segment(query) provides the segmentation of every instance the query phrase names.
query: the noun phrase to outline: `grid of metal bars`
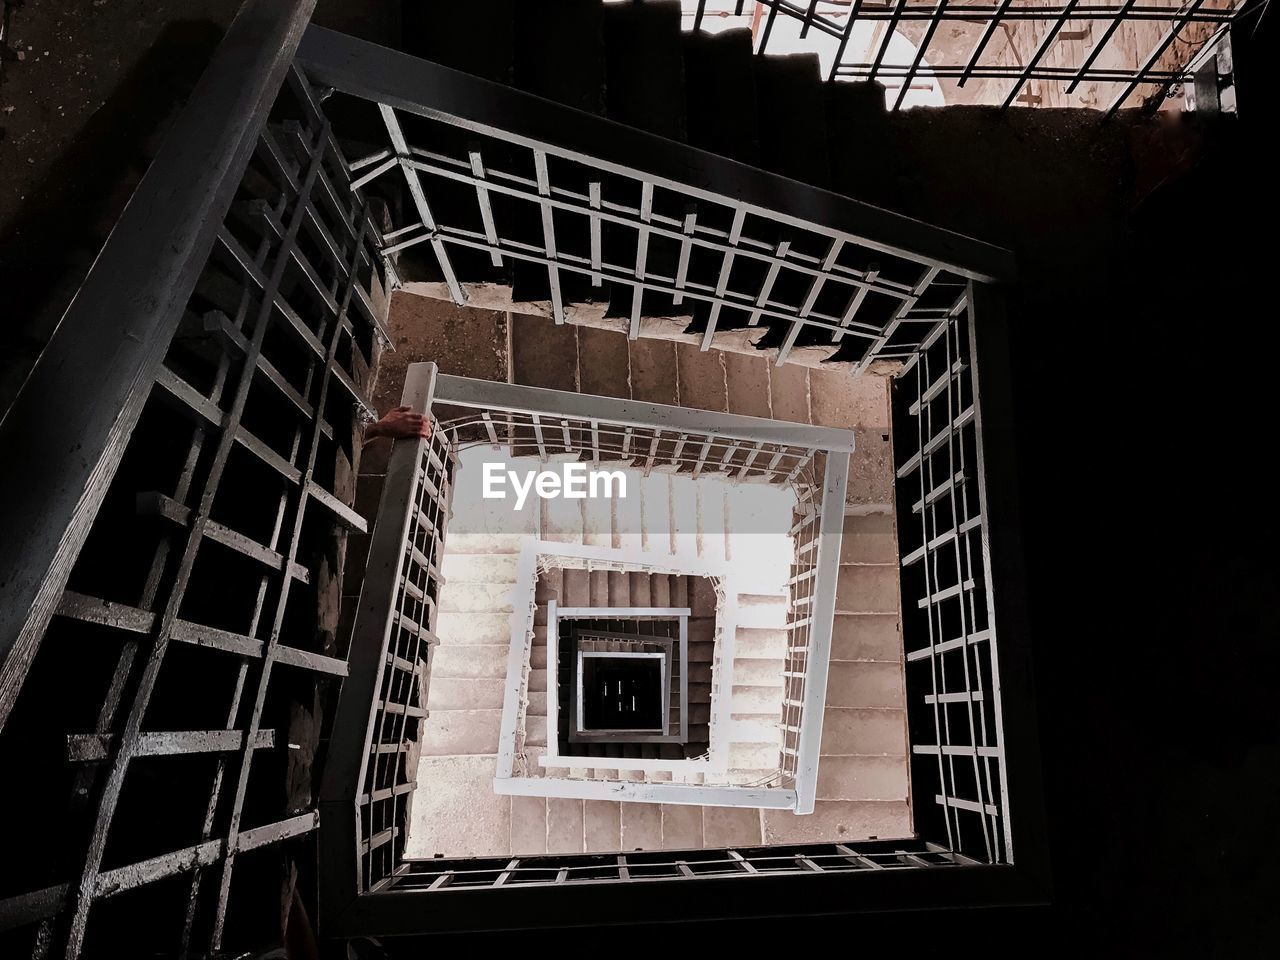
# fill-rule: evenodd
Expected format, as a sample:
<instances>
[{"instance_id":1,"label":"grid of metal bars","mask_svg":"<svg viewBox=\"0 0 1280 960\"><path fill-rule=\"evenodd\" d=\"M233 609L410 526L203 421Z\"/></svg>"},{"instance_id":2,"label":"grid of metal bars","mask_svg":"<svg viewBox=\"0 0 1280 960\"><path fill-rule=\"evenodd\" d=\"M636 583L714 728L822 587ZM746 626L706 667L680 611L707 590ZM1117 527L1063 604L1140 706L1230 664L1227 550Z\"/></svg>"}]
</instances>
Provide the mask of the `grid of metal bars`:
<instances>
[{"instance_id":1,"label":"grid of metal bars","mask_svg":"<svg viewBox=\"0 0 1280 960\"><path fill-rule=\"evenodd\" d=\"M971 858L926 841L906 840L881 843L829 843L794 846L624 853L613 855L560 856L409 861L409 868L394 878L391 888L398 891L525 886L551 886L588 883L641 882L647 880L687 880L784 874L898 870L925 867L954 867L975 865Z\"/></svg>"},{"instance_id":2,"label":"grid of metal bars","mask_svg":"<svg viewBox=\"0 0 1280 960\"><path fill-rule=\"evenodd\" d=\"M965 278L934 259L707 189L643 173L547 143L524 144L470 130L459 138L460 118L434 113L430 119L378 104L389 145L358 160L359 183L376 184L393 177L406 187L411 203L388 237L387 253L399 256L399 272L419 282L437 284L459 305L467 302L472 284L515 283L546 299L557 324L576 311L617 314L633 340L640 336L646 317L687 317L707 350L729 331L760 329L779 366L800 349L855 363L859 374L877 360L905 360L937 321Z\"/></svg>"},{"instance_id":3,"label":"grid of metal bars","mask_svg":"<svg viewBox=\"0 0 1280 960\"><path fill-rule=\"evenodd\" d=\"M612 422L602 417L585 418L568 414L553 415L498 408L439 422L441 430L447 433L454 453L476 446L502 447L513 457L536 457L542 462L569 454L594 465L637 468L647 478L653 471L686 473L696 478L705 474L734 480L792 484L803 491L814 485L814 449L787 443L688 429L669 429L654 425Z\"/></svg>"},{"instance_id":4,"label":"grid of metal bars","mask_svg":"<svg viewBox=\"0 0 1280 960\"><path fill-rule=\"evenodd\" d=\"M0 904L5 927L25 928L36 956L61 942L69 958L124 934L115 915L97 940L91 921L107 904L145 886L184 887L181 908L150 931L164 950L219 950L235 918L233 882L240 857L316 829L315 807L288 810L262 777L284 778L290 703L299 690L348 671L321 606L337 572L328 561L336 530L365 532L365 521L354 511L354 469L382 328L380 236L309 85L296 68L290 71L153 384L133 439L92 528L32 669L46 690L51 676L114 649L101 683L70 675L60 686L85 706L20 700L5 732L10 744L44 725L63 732L70 775L68 834L83 824L85 847L55 858L61 877L47 889L20 893ZM163 820L148 824L146 812L157 795L169 805ZM41 804L69 803L51 791L35 790L27 798ZM161 792L140 792L139 783L170 784ZM165 821L185 821L184 829L162 829Z\"/></svg>"},{"instance_id":5,"label":"grid of metal bars","mask_svg":"<svg viewBox=\"0 0 1280 960\"><path fill-rule=\"evenodd\" d=\"M804 692L811 663L809 646L820 540L820 515L811 501L802 501L791 530L794 546L788 585L788 640L783 669L783 699L781 720L780 771L784 783L793 784L798 772L801 744Z\"/></svg>"},{"instance_id":6,"label":"grid of metal bars","mask_svg":"<svg viewBox=\"0 0 1280 960\"><path fill-rule=\"evenodd\" d=\"M903 612L914 806L918 832L946 841L946 847L989 862L1007 862L1013 857L1008 827L999 676L992 617L979 401L975 391L975 358L970 335L972 295L959 299L952 316L936 328L894 384L894 433Z\"/></svg>"},{"instance_id":7,"label":"grid of metal bars","mask_svg":"<svg viewBox=\"0 0 1280 960\"><path fill-rule=\"evenodd\" d=\"M370 547L366 584L352 630L352 673L348 682L357 695L354 712L346 702L334 723L364 731L367 740L360 774L353 782L326 788L325 796L350 800L350 791L357 783L359 865L363 890L376 889L399 866L407 838L411 799L415 788L422 726L427 717L431 652L439 643L435 633L439 596L445 581L440 571L454 463L446 434L437 430L429 440L397 441L383 486L379 524ZM402 403L424 413L429 409L432 373L415 364L406 381Z\"/></svg>"},{"instance_id":8,"label":"grid of metal bars","mask_svg":"<svg viewBox=\"0 0 1280 960\"><path fill-rule=\"evenodd\" d=\"M583 400L575 394L447 377L441 410L452 410L451 403L471 410L438 423L439 432L448 434L454 451L487 444L507 450L514 456L547 458L569 454L597 463L632 467L644 471L674 469L691 475L718 474L735 479L788 484L795 490L798 506L793 534L795 549L789 585L790 597L783 711L784 740L776 773L751 785L795 788L810 809L816 784L818 746L812 712L825 694L831 618L834 610L834 580L825 591L819 581L838 565L838 544L829 532L842 524L847 460L818 446L796 445L797 426L697 413L698 431L689 424L662 426L679 408L623 401L614 403L616 414L600 408L611 403L597 397L586 400L595 416L584 417L572 408Z\"/></svg>"},{"instance_id":9,"label":"grid of metal bars","mask_svg":"<svg viewBox=\"0 0 1280 960\"><path fill-rule=\"evenodd\" d=\"M1030 83L1053 84L1069 95L1082 83L1104 84L1111 96L1104 109L1109 116L1122 107L1159 104L1173 85L1188 78L1186 71L1201 49L1220 34L1247 7L1243 0L1162 0L1089 3L1078 0L1036 0L1032 2L941 0L851 0L843 1L761 0L753 6L769 11L759 22L757 52L765 53L779 15L800 21L800 38L816 32L836 42L827 78L878 81L895 90L893 108L901 107L915 80L929 78L940 82L949 99L961 99L960 89L971 81L989 81L988 92L976 99L963 97L964 102L1037 105L1042 97L1028 93ZM698 30L711 13L746 14L745 0L698 1L692 24ZM898 30L917 47L909 62L887 62L891 38ZM850 44L859 25L874 25L867 42ZM1088 41L1078 48L1065 46L1067 40Z\"/></svg>"}]
</instances>

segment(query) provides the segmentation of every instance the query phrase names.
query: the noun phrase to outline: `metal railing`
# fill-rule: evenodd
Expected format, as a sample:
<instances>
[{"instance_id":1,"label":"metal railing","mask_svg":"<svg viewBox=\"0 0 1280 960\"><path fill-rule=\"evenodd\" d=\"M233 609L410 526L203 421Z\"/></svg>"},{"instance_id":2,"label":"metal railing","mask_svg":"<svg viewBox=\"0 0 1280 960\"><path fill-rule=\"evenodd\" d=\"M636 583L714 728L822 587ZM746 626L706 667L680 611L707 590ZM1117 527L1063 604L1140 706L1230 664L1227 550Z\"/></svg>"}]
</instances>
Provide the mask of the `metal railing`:
<instances>
[{"instance_id":1,"label":"metal railing","mask_svg":"<svg viewBox=\"0 0 1280 960\"><path fill-rule=\"evenodd\" d=\"M365 110L366 122L384 129L387 144L356 161L360 184L407 190L410 202L388 235L387 254L403 257L429 251L411 265L426 278L415 282L465 304L474 290L489 291L517 273L543 291L557 323L575 314L602 319L610 302L624 308L629 336L639 337L650 317L689 317L705 351L740 330L767 327L775 363L781 364L798 351L855 362L859 373L878 360L905 360L938 321L968 279L992 282L1012 276L1012 259L1006 251L537 98L329 31L312 29L299 50L312 81L333 87Z\"/></svg>"},{"instance_id":2,"label":"metal railing","mask_svg":"<svg viewBox=\"0 0 1280 960\"><path fill-rule=\"evenodd\" d=\"M804 569L792 579L792 618L788 625L785 720L796 732L787 750L781 752L777 777L754 788L795 791L797 812L811 813L816 796L817 767L825 693L849 454L853 452L853 436L845 431L633 401L453 377L439 377L436 398L443 408L471 410L440 424L440 430L449 434L455 451L489 444L514 457L547 458L568 455L598 463L631 464L646 476L654 469L682 472L694 478L716 475L728 478L786 484L794 489L800 509L811 516L796 563ZM723 671L732 661L720 661Z\"/></svg>"},{"instance_id":3,"label":"metal railing","mask_svg":"<svg viewBox=\"0 0 1280 960\"><path fill-rule=\"evenodd\" d=\"M349 171L316 95L292 59L312 5L253 1L243 7L0 428L5 455L0 550L0 719L11 816L32 829L8 832L0 916L6 955L104 953L126 941L139 953L204 953L240 947L246 890L256 890L263 874L240 866L315 830L319 818L304 778L285 774L291 741L304 740L291 706L314 698L320 681L346 675L345 651L336 645L338 572L347 532L363 532L366 524L353 508L354 476L386 309L380 230ZM168 908L162 918L147 912L162 896ZM43 770L17 790L22 770ZM22 833L41 835L29 851Z\"/></svg>"},{"instance_id":4,"label":"metal railing","mask_svg":"<svg viewBox=\"0 0 1280 960\"><path fill-rule=\"evenodd\" d=\"M916 80L934 80L951 99L1008 106L1039 104L1044 96L1027 92L1031 83L1062 91L1061 105L1082 84L1098 84L1110 94L1104 109L1107 116L1134 102L1154 109L1173 85L1189 79L1187 70L1200 50L1218 38L1249 5L1243 0L1119 0L1097 3L1051 0L1015 4L1010 1L968 3L933 0L761 0L750 6L768 11L757 23L757 52L766 53L779 18L799 22L800 40L816 34L835 47L827 66L828 79L875 80L896 91L892 108L901 108ZM719 13L743 18L749 5L741 0L699 1L691 19L695 30ZM910 39L915 51L898 63L889 58L895 31ZM965 97L962 90L970 82L988 87L981 95Z\"/></svg>"},{"instance_id":5,"label":"metal railing","mask_svg":"<svg viewBox=\"0 0 1280 960\"><path fill-rule=\"evenodd\" d=\"M992 863L1012 861L1001 681L990 562L989 505L983 466L982 409L972 337L975 298L983 294L973 290L958 301L952 316L936 328L894 384L895 449L907 689L912 709L911 763L916 822L934 836L946 836L948 847Z\"/></svg>"},{"instance_id":6,"label":"metal railing","mask_svg":"<svg viewBox=\"0 0 1280 960\"><path fill-rule=\"evenodd\" d=\"M416 781L421 730L426 718L439 598L444 581L440 571L454 466L453 455L444 433L437 430L430 439L396 440L390 456L368 554L361 593L352 628L348 676L338 706L320 799L324 820L321 841L333 871L358 872L360 890L376 890L400 865L407 838L410 808ZM423 414L430 412L436 377L434 364L410 364L400 404Z\"/></svg>"}]
</instances>

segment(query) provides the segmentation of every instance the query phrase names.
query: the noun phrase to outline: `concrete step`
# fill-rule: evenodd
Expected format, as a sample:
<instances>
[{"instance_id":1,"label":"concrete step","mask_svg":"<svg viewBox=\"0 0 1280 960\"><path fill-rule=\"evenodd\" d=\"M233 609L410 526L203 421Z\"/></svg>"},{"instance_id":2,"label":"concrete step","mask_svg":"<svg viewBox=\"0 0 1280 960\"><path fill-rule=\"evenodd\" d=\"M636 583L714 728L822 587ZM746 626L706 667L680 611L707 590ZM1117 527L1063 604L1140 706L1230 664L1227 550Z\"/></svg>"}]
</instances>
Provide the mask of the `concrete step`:
<instances>
[{"instance_id":1,"label":"concrete step","mask_svg":"<svg viewBox=\"0 0 1280 960\"><path fill-rule=\"evenodd\" d=\"M688 638L690 644L715 643L716 625L713 615L706 617L691 617L688 624Z\"/></svg>"},{"instance_id":2,"label":"concrete step","mask_svg":"<svg viewBox=\"0 0 1280 960\"><path fill-rule=\"evenodd\" d=\"M628 336L622 332L583 326L579 331L579 372L580 392L584 394L620 398L630 398L630 378Z\"/></svg>"},{"instance_id":3,"label":"concrete step","mask_svg":"<svg viewBox=\"0 0 1280 960\"><path fill-rule=\"evenodd\" d=\"M563 572L559 567L539 574L535 592L535 596L539 603L544 603L548 600L554 598L559 599L563 589Z\"/></svg>"},{"instance_id":4,"label":"concrete step","mask_svg":"<svg viewBox=\"0 0 1280 960\"><path fill-rule=\"evenodd\" d=\"M444 588L441 594L440 608L442 612L490 613L505 611L509 612L512 608L512 583L471 582L449 582Z\"/></svg>"},{"instance_id":5,"label":"concrete step","mask_svg":"<svg viewBox=\"0 0 1280 960\"><path fill-rule=\"evenodd\" d=\"M897 614L899 606L899 584L897 564L850 564L842 563L839 572L836 600L836 611L843 613L884 613Z\"/></svg>"},{"instance_id":6,"label":"concrete step","mask_svg":"<svg viewBox=\"0 0 1280 960\"><path fill-rule=\"evenodd\" d=\"M733 684L732 689L732 698L730 702L730 713L735 714L768 714L781 709L782 686L745 685Z\"/></svg>"},{"instance_id":7,"label":"concrete step","mask_svg":"<svg viewBox=\"0 0 1280 960\"><path fill-rule=\"evenodd\" d=\"M524 535L516 533L486 533L460 532L450 531L448 538L448 549L450 553L469 554L518 554L525 539Z\"/></svg>"},{"instance_id":8,"label":"concrete step","mask_svg":"<svg viewBox=\"0 0 1280 960\"><path fill-rule=\"evenodd\" d=\"M824 92L827 103L829 156L839 160L831 164L834 191L886 209L901 209L903 186L900 168L874 156L875 152L865 150L865 144L883 142L890 134L890 122L886 107L884 88L877 82L842 82L824 84Z\"/></svg>"},{"instance_id":9,"label":"concrete step","mask_svg":"<svg viewBox=\"0 0 1280 960\"><path fill-rule=\"evenodd\" d=\"M545 540L578 544L583 542L584 526L583 500L556 497L556 498L539 498L541 538ZM566 590L568 587L567 579L570 571L566 570Z\"/></svg>"},{"instance_id":10,"label":"concrete step","mask_svg":"<svg viewBox=\"0 0 1280 960\"><path fill-rule=\"evenodd\" d=\"M567 568L563 571L564 581L563 606L580 607L589 606L591 602L590 575L585 569Z\"/></svg>"},{"instance_id":11,"label":"concrete step","mask_svg":"<svg viewBox=\"0 0 1280 960\"><path fill-rule=\"evenodd\" d=\"M760 597L754 598L744 595L738 595L737 624L740 631L743 627L752 628L785 629L787 618L787 601L781 596L764 598Z\"/></svg>"},{"instance_id":12,"label":"concrete step","mask_svg":"<svg viewBox=\"0 0 1280 960\"><path fill-rule=\"evenodd\" d=\"M508 612L484 612L449 610L442 610L437 617L436 632L443 646L509 644L511 636L511 618Z\"/></svg>"},{"instance_id":13,"label":"concrete step","mask_svg":"<svg viewBox=\"0 0 1280 960\"><path fill-rule=\"evenodd\" d=\"M596 0L545 0L538 4L516 4L516 35L520 40L515 49L515 85L520 89L589 113L600 115L604 113L605 76L602 5Z\"/></svg>"},{"instance_id":14,"label":"concrete step","mask_svg":"<svg viewBox=\"0 0 1280 960\"><path fill-rule=\"evenodd\" d=\"M666 473L655 472L641 479L643 511L642 547L646 553L664 557L670 554L671 548L670 478Z\"/></svg>"},{"instance_id":15,"label":"concrete step","mask_svg":"<svg viewBox=\"0 0 1280 960\"><path fill-rule=\"evenodd\" d=\"M419 790L414 797L406 852L409 856L427 858L440 854L449 857L503 856L509 855L512 833L512 798L493 793L492 781L495 771L495 758L482 756L439 757L423 756L418 766L417 779L420 784L431 784L430 789Z\"/></svg>"},{"instance_id":16,"label":"concrete step","mask_svg":"<svg viewBox=\"0 0 1280 960\"><path fill-rule=\"evenodd\" d=\"M446 645L442 643L433 653L431 666L433 678L506 678L509 645Z\"/></svg>"},{"instance_id":17,"label":"concrete step","mask_svg":"<svg viewBox=\"0 0 1280 960\"><path fill-rule=\"evenodd\" d=\"M658 850L662 848L662 831L661 804L627 802L620 805L622 851L645 850Z\"/></svg>"},{"instance_id":18,"label":"concrete step","mask_svg":"<svg viewBox=\"0 0 1280 960\"><path fill-rule=\"evenodd\" d=\"M562 390L574 391L578 389L577 352L577 338L579 327L571 324L558 325L546 318L513 314L511 320L512 354L511 359L513 383Z\"/></svg>"},{"instance_id":19,"label":"concrete step","mask_svg":"<svg viewBox=\"0 0 1280 960\"><path fill-rule=\"evenodd\" d=\"M833 842L910 837L912 830L909 804L902 800L885 801L817 801L813 814L800 816L791 811L777 810L762 810L764 832L763 843L770 844Z\"/></svg>"},{"instance_id":20,"label":"concrete step","mask_svg":"<svg viewBox=\"0 0 1280 960\"><path fill-rule=\"evenodd\" d=\"M425 726L422 745L422 756L486 755L497 755L502 712L499 708L478 710L441 710L432 712L429 721Z\"/></svg>"},{"instance_id":21,"label":"concrete step","mask_svg":"<svg viewBox=\"0 0 1280 960\"><path fill-rule=\"evenodd\" d=\"M505 680L497 678L456 678L432 677L430 686L428 704L433 717L437 711L468 709L502 709L505 691Z\"/></svg>"},{"instance_id":22,"label":"concrete step","mask_svg":"<svg viewBox=\"0 0 1280 960\"><path fill-rule=\"evenodd\" d=\"M669 476L671 513L671 527L675 534L673 552L676 556L692 559L698 556L698 533L700 520L698 509L698 484L693 480L691 475L680 474Z\"/></svg>"},{"instance_id":23,"label":"concrete step","mask_svg":"<svg viewBox=\"0 0 1280 960\"><path fill-rule=\"evenodd\" d=\"M608 605L614 607L631 607L630 590L630 577L627 572L619 571L611 571L607 573L608 581Z\"/></svg>"},{"instance_id":24,"label":"concrete step","mask_svg":"<svg viewBox=\"0 0 1280 960\"><path fill-rule=\"evenodd\" d=\"M772 742L735 742L730 744L729 751L729 768L734 769L767 768L776 767L779 762L779 745L776 740Z\"/></svg>"},{"instance_id":25,"label":"concrete step","mask_svg":"<svg viewBox=\"0 0 1280 960\"><path fill-rule=\"evenodd\" d=\"M690 640L688 647L688 657L690 664L699 663L710 663L714 656L714 644L710 641L696 641Z\"/></svg>"},{"instance_id":26,"label":"concrete step","mask_svg":"<svg viewBox=\"0 0 1280 960\"><path fill-rule=\"evenodd\" d=\"M702 351L697 344L676 343L679 402L682 407L723 412L728 410L727 397L726 369L722 352L715 350Z\"/></svg>"},{"instance_id":27,"label":"concrete step","mask_svg":"<svg viewBox=\"0 0 1280 960\"><path fill-rule=\"evenodd\" d=\"M780 686L783 681L783 672L785 668L785 661L781 659L744 659L735 657L732 676L735 685Z\"/></svg>"},{"instance_id":28,"label":"concrete step","mask_svg":"<svg viewBox=\"0 0 1280 960\"><path fill-rule=\"evenodd\" d=\"M822 764L827 757L885 755L891 757L904 757L907 749L905 711L898 709L872 709L840 708L828 706L824 711L821 746Z\"/></svg>"},{"instance_id":29,"label":"concrete step","mask_svg":"<svg viewBox=\"0 0 1280 960\"><path fill-rule=\"evenodd\" d=\"M706 847L724 847L751 846L760 844L762 836L760 810L749 808L727 807L703 807L703 836Z\"/></svg>"},{"instance_id":30,"label":"concrete step","mask_svg":"<svg viewBox=\"0 0 1280 960\"><path fill-rule=\"evenodd\" d=\"M894 614L837 614L833 620L831 659L843 661L877 661L900 662L904 656L898 615Z\"/></svg>"},{"instance_id":31,"label":"concrete step","mask_svg":"<svg viewBox=\"0 0 1280 960\"><path fill-rule=\"evenodd\" d=\"M586 852L616 852L622 850L621 803L613 801L585 800L583 806L584 846Z\"/></svg>"},{"instance_id":32,"label":"concrete step","mask_svg":"<svg viewBox=\"0 0 1280 960\"><path fill-rule=\"evenodd\" d=\"M818 800L906 800L908 788L907 763L905 757L821 756L819 764L817 794Z\"/></svg>"},{"instance_id":33,"label":"concrete step","mask_svg":"<svg viewBox=\"0 0 1280 960\"><path fill-rule=\"evenodd\" d=\"M807 368L796 364L785 364L781 366L771 366L769 371L770 405L774 419L808 424L810 418L809 399L809 372Z\"/></svg>"},{"instance_id":34,"label":"concrete step","mask_svg":"<svg viewBox=\"0 0 1280 960\"><path fill-rule=\"evenodd\" d=\"M584 849L583 818L583 801L579 799L557 798L548 798L546 802L547 814L547 850L549 854L564 854L581 853Z\"/></svg>"},{"instance_id":35,"label":"concrete step","mask_svg":"<svg viewBox=\"0 0 1280 960\"><path fill-rule=\"evenodd\" d=\"M703 845L703 823L701 806L662 804L661 809L662 848L667 850L678 849L701 849Z\"/></svg>"},{"instance_id":36,"label":"concrete step","mask_svg":"<svg viewBox=\"0 0 1280 960\"><path fill-rule=\"evenodd\" d=\"M756 75L756 96L759 118L761 166L772 172L819 187L827 187L831 181L826 136L827 130L822 78L817 54L802 54L758 56L753 59Z\"/></svg>"},{"instance_id":37,"label":"concrete step","mask_svg":"<svg viewBox=\"0 0 1280 960\"><path fill-rule=\"evenodd\" d=\"M670 341L643 337L634 341L628 341L631 388L631 394L634 399L647 402L676 405L678 401L676 362L676 344Z\"/></svg>"},{"instance_id":38,"label":"concrete step","mask_svg":"<svg viewBox=\"0 0 1280 960\"><path fill-rule=\"evenodd\" d=\"M685 91L682 66L681 5L677 0L650 0L640 3L603 5L606 76L606 111L609 118L679 142L685 139ZM654 64L663 64L663 69L654 69Z\"/></svg>"},{"instance_id":39,"label":"concrete step","mask_svg":"<svg viewBox=\"0 0 1280 960\"><path fill-rule=\"evenodd\" d=\"M544 712L540 714L527 713L525 719L525 745L531 747L548 747L547 739L548 733L548 720L544 707Z\"/></svg>"},{"instance_id":40,"label":"concrete step","mask_svg":"<svg viewBox=\"0 0 1280 960\"><path fill-rule=\"evenodd\" d=\"M649 579L650 602L653 607L671 607L670 580L664 575L654 575Z\"/></svg>"},{"instance_id":41,"label":"concrete step","mask_svg":"<svg viewBox=\"0 0 1280 960\"><path fill-rule=\"evenodd\" d=\"M518 557L512 554L493 555L477 554L460 554L446 551L442 564L441 571L446 580L446 596L449 589L459 583L514 583L517 579Z\"/></svg>"},{"instance_id":42,"label":"concrete step","mask_svg":"<svg viewBox=\"0 0 1280 960\"><path fill-rule=\"evenodd\" d=\"M844 520L841 547L841 562L897 563L898 556L893 513L876 511L860 514L847 514Z\"/></svg>"},{"instance_id":43,"label":"concrete step","mask_svg":"<svg viewBox=\"0 0 1280 960\"><path fill-rule=\"evenodd\" d=\"M592 570L589 574L589 593L591 606L600 608L607 607L609 602L608 570Z\"/></svg>"},{"instance_id":44,"label":"concrete step","mask_svg":"<svg viewBox=\"0 0 1280 960\"><path fill-rule=\"evenodd\" d=\"M770 403L770 361L763 356L756 357L727 351L724 355L726 367L727 396L729 412L746 416L771 418L772 414Z\"/></svg>"},{"instance_id":45,"label":"concrete step","mask_svg":"<svg viewBox=\"0 0 1280 960\"><path fill-rule=\"evenodd\" d=\"M546 799L538 797L512 796L510 816L511 855L521 856L541 855L546 853L547 823Z\"/></svg>"},{"instance_id":46,"label":"concrete step","mask_svg":"<svg viewBox=\"0 0 1280 960\"><path fill-rule=\"evenodd\" d=\"M628 574L629 584L628 589L631 602L634 606L644 607L652 605L651 598L650 578L649 574L632 572Z\"/></svg>"},{"instance_id":47,"label":"concrete step","mask_svg":"<svg viewBox=\"0 0 1280 960\"><path fill-rule=\"evenodd\" d=\"M754 659L784 659L787 647L787 635L785 629L753 627L739 625L736 630L734 650L735 660Z\"/></svg>"},{"instance_id":48,"label":"concrete step","mask_svg":"<svg viewBox=\"0 0 1280 960\"><path fill-rule=\"evenodd\" d=\"M547 673L545 657L545 649L541 667L531 667L529 672L527 688L530 693L547 691ZM538 653L535 649L534 654Z\"/></svg>"},{"instance_id":49,"label":"concrete step","mask_svg":"<svg viewBox=\"0 0 1280 960\"><path fill-rule=\"evenodd\" d=\"M750 29L742 28L715 33L689 32L684 34L684 62L689 140L691 145L759 167L760 148L753 62L753 43Z\"/></svg>"},{"instance_id":50,"label":"concrete step","mask_svg":"<svg viewBox=\"0 0 1280 960\"><path fill-rule=\"evenodd\" d=\"M776 745L780 742L780 734L779 725L782 717L771 714L742 714L730 720L725 736L730 741L769 743Z\"/></svg>"},{"instance_id":51,"label":"concrete step","mask_svg":"<svg viewBox=\"0 0 1280 960\"><path fill-rule=\"evenodd\" d=\"M718 611L718 598L712 581L705 577L691 577L691 589L688 595L688 604L691 609L691 617L698 618L714 618Z\"/></svg>"},{"instance_id":52,"label":"concrete step","mask_svg":"<svg viewBox=\"0 0 1280 960\"><path fill-rule=\"evenodd\" d=\"M895 663L863 662L832 662L829 667L826 703L827 707L860 708L882 708L905 709L902 667Z\"/></svg>"}]
</instances>

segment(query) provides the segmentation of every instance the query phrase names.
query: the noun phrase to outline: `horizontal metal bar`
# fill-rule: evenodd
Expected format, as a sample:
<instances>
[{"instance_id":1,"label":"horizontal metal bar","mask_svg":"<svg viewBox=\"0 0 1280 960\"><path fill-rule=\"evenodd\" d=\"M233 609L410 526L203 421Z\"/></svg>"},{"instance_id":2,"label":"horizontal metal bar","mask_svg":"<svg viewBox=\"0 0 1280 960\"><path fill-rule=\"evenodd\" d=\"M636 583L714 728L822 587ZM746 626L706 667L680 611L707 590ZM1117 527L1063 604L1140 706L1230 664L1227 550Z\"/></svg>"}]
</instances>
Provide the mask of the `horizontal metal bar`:
<instances>
[{"instance_id":1,"label":"horizontal metal bar","mask_svg":"<svg viewBox=\"0 0 1280 960\"><path fill-rule=\"evenodd\" d=\"M244 747L244 730L222 730L150 732L141 734L132 754L136 757L149 757L238 751ZM111 734L69 734L67 738L67 759L72 762L97 761L107 757L115 737ZM272 730L259 730L254 739L255 750L276 747L276 732Z\"/></svg>"},{"instance_id":2,"label":"horizontal metal bar","mask_svg":"<svg viewBox=\"0 0 1280 960\"><path fill-rule=\"evenodd\" d=\"M445 375L440 375L437 382L436 399L438 403L488 410L561 417L684 433L770 443L844 453L854 452L854 435L852 431L650 403Z\"/></svg>"},{"instance_id":3,"label":"horizontal metal bar","mask_svg":"<svg viewBox=\"0 0 1280 960\"><path fill-rule=\"evenodd\" d=\"M215 839L147 860L98 873L93 894L98 897L109 897L167 877L209 866L223 858L226 853L226 840ZM236 837L233 848L237 854L308 832L318 826L318 812L310 812L287 820L240 832Z\"/></svg>"},{"instance_id":4,"label":"horizontal metal bar","mask_svg":"<svg viewBox=\"0 0 1280 960\"><path fill-rule=\"evenodd\" d=\"M767 809L795 809L796 791L787 788L735 786L717 787L669 782L611 781L597 781L541 777L509 778L493 778L494 792L500 795L530 796L611 800L702 806L734 806ZM609 762L613 758L579 758Z\"/></svg>"},{"instance_id":5,"label":"horizontal metal bar","mask_svg":"<svg viewBox=\"0 0 1280 960\"><path fill-rule=\"evenodd\" d=\"M126 605L80 594L67 590L64 594L56 611L57 615L135 633L148 633L152 628L155 616L152 612ZM242 635L181 619L176 619L170 636L179 642L248 657L261 657L263 650L263 642ZM344 677L348 671L344 660L277 643L273 651L277 663Z\"/></svg>"}]
</instances>

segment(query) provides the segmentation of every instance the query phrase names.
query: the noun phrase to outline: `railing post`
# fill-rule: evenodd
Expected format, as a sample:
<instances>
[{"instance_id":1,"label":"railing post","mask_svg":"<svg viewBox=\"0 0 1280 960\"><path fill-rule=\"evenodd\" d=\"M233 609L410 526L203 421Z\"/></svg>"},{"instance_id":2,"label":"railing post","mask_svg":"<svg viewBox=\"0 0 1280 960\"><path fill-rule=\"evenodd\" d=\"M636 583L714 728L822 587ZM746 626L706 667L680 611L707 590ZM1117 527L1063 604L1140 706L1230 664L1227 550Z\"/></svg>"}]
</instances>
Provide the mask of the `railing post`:
<instances>
[{"instance_id":1,"label":"railing post","mask_svg":"<svg viewBox=\"0 0 1280 960\"><path fill-rule=\"evenodd\" d=\"M829 452L826 457L823 485L823 497L820 509L818 553L808 638L807 669L797 748L795 784L797 814L809 814L814 811L822 732L841 548L849 458L839 453Z\"/></svg>"},{"instance_id":2,"label":"railing post","mask_svg":"<svg viewBox=\"0 0 1280 960\"><path fill-rule=\"evenodd\" d=\"M407 539L417 507L418 473L430 440L396 440L390 455L376 519L373 524L369 552L349 646L348 671L338 703L321 789L320 866L324 881L321 885L320 923L332 925L364 890L360 849L359 798L365 782L382 683L404 575ZM428 413L433 399L437 370L435 363L410 363L400 403L419 413Z\"/></svg>"},{"instance_id":3,"label":"railing post","mask_svg":"<svg viewBox=\"0 0 1280 960\"><path fill-rule=\"evenodd\" d=\"M242 7L16 399L0 424L0 449L5 450L5 469L0 472L0 729L12 709L72 569L139 418L183 312L208 257L265 120L290 66L316 0L249 0Z\"/></svg>"}]
</instances>

